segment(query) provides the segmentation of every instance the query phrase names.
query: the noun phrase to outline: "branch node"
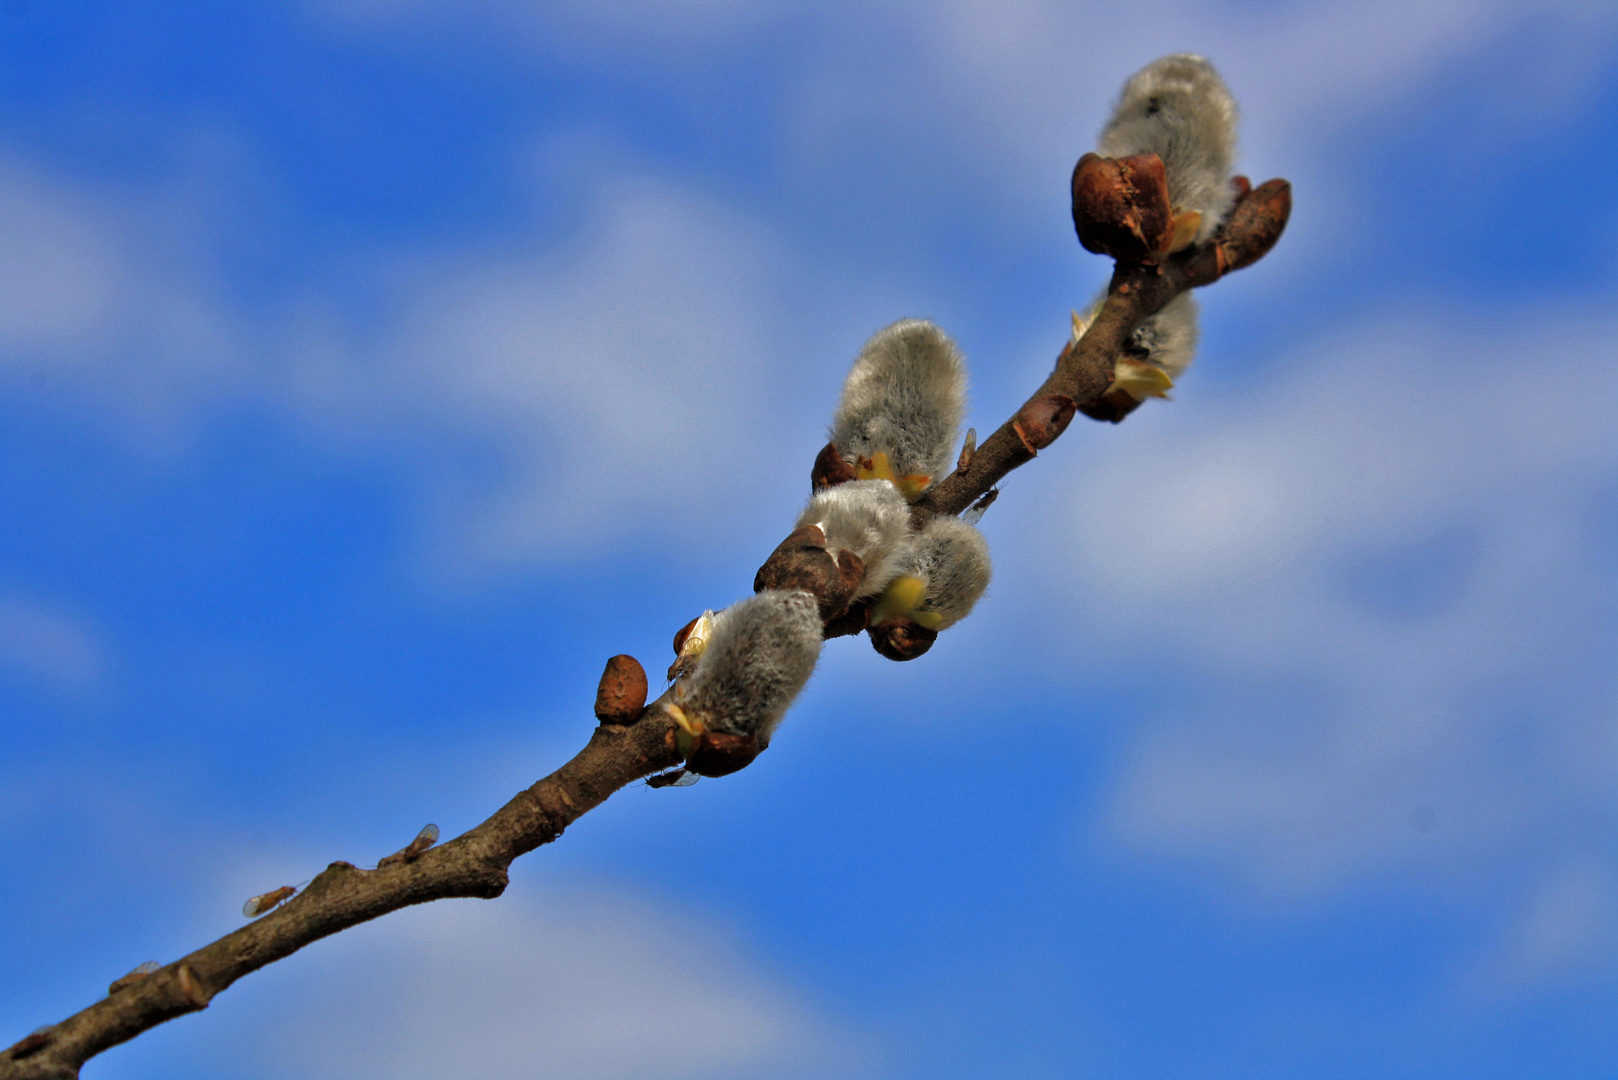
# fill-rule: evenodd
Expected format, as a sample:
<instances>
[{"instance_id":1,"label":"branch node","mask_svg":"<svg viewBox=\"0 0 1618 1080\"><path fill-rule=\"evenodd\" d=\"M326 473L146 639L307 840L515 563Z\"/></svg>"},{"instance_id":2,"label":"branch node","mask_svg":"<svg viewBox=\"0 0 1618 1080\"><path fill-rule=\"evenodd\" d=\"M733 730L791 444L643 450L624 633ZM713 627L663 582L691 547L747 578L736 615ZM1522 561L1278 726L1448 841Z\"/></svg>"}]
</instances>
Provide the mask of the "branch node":
<instances>
[{"instance_id":1,"label":"branch node","mask_svg":"<svg viewBox=\"0 0 1618 1080\"><path fill-rule=\"evenodd\" d=\"M207 1008L211 1001L212 994L205 989L189 964L181 962L176 969L176 982L183 1001L192 1008L198 1010Z\"/></svg>"},{"instance_id":2,"label":"branch node","mask_svg":"<svg viewBox=\"0 0 1618 1080\"><path fill-rule=\"evenodd\" d=\"M1072 421L1077 407L1074 399L1065 394L1058 393L1036 397L1024 404L1013 421L1013 428L1032 456L1056 440Z\"/></svg>"}]
</instances>

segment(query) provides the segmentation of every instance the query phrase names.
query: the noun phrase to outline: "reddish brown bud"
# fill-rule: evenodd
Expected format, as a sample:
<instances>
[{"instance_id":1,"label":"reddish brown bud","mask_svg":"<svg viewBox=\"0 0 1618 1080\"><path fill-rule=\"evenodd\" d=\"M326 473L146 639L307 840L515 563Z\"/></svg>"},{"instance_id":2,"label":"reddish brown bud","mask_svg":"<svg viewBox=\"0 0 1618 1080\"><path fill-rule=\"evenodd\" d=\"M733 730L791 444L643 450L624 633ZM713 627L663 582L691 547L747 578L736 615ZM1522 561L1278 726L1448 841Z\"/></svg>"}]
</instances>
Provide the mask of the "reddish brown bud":
<instances>
[{"instance_id":1,"label":"reddish brown bud","mask_svg":"<svg viewBox=\"0 0 1618 1080\"><path fill-rule=\"evenodd\" d=\"M1289 182L1281 179L1273 179L1241 195L1215 238L1220 273L1225 274L1244 268L1259 260L1275 245L1284 230L1291 212L1291 191Z\"/></svg>"},{"instance_id":2,"label":"reddish brown bud","mask_svg":"<svg viewBox=\"0 0 1618 1080\"><path fill-rule=\"evenodd\" d=\"M1090 152L1079 159L1072 177L1072 213L1079 239L1086 250L1128 262L1145 261L1168 248L1174 232L1163 163L1157 155L1148 153L1118 159L1104 158Z\"/></svg>"},{"instance_id":3,"label":"reddish brown bud","mask_svg":"<svg viewBox=\"0 0 1618 1080\"><path fill-rule=\"evenodd\" d=\"M863 562L852 552L840 549L835 555L825 547L825 533L817 526L807 526L793 532L776 549L755 576L755 593L770 590L797 590L807 592L816 597L822 621L831 620L845 611L864 574Z\"/></svg>"},{"instance_id":4,"label":"reddish brown bud","mask_svg":"<svg viewBox=\"0 0 1618 1080\"><path fill-rule=\"evenodd\" d=\"M1030 454L1035 454L1055 441L1070 423L1076 413L1076 404L1072 398L1062 394L1052 394L1035 398L1024 404L1013 419L1013 428Z\"/></svg>"},{"instance_id":5,"label":"reddish brown bud","mask_svg":"<svg viewBox=\"0 0 1618 1080\"><path fill-rule=\"evenodd\" d=\"M1238 200L1244 197L1251 191L1252 185L1250 179L1243 175L1235 175L1231 181L1231 185L1236 194Z\"/></svg>"},{"instance_id":6,"label":"reddish brown bud","mask_svg":"<svg viewBox=\"0 0 1618 1080\"><path fill-rule=\"evenodd\" d=\"M844 459L833 443L829 442L816 457L811 474L812 489L816 491L836 486L856 479L855 465Z\"/></svg>"},{"instance_id":7,"label":"reddish brown bud","mask_svg":"<svg viewBox=\"0 0 1618 1080\"><path fill-rule=\"evenodd\" d=\"M648 680L642 665L630 655L616 655L608 660L600 680L595 705L595 714L602 723L628 725L638 720L644 709L648 694Z\"/></svg>"},{"instance_id":8,"label":"reddish brown bud","mask_svg":"<svg viewBox=\"0 0 1618 1080\"><path fill-rule=\"evenodd\" d=\"M752 762L762 750L754 736L705 731L697 735L685 766L688 770L704 777L718 777L738 771Z\"/></svg>"},{"instance_id":9,"label":"reddish brown bud","mask_svg":"<svg viewBox=\"0 0 1618 1080\"><path fill-rule=\"evenodd\" d=\"M874 626L868 628L867 632L873 646L879 653L890 660L903 661L914 659L926 653L937 639L938 631L922 626L906 616L893 616Z\"/></svg>"},{"instance_id":10,"label":"reddish brown bud","mask_svg":"<svg viewBox=\"0 0 1618 1080\"><path fill-rule=\"evenodd\" d=\"M1078 406L1078 410L1091 419L1116 424L1140 406L1141 401L1125 390L1118 389L1110 391L1091 401Z\"/></svg>"}]
</instances>

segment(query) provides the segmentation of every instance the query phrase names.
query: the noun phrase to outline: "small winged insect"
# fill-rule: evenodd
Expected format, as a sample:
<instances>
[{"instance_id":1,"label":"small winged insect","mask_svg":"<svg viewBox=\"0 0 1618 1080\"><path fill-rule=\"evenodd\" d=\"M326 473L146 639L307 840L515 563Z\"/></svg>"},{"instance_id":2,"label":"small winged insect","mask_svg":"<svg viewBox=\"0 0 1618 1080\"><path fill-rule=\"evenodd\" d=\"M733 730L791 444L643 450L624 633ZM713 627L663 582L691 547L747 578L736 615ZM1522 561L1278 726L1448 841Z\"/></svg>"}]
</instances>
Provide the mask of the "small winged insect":
<instances>
[{"instance_id":1,"label":"small winged insect","mask_svg":"<svg viewBox=\"0 0 1618 1080\"><path fill-rule=\"evenodd\" d=\"M678 768L651 777L646 780L647 786L653 788L676 787L688 787L694 785L699 779L698 774L683 768Z\"/></svg>"},{"instance_id":2,"label":"small winged insect","mask_svg":"<svg viewBox=\"0 0 1618 1080\"><path fill-rule=\"evenodd\" d=\"M114 994L142 980L159 970L161 965L154 961L146 961L125 975L114 981L109 987L109 995Z\"/></svg>"},{"instance_id":3,"label":"small winged insect","mask_svg":"<svg viewBox=\"0 0 1618 1080\"><path fill-rule=\"evenodd\" d=\"M243 905L243 915L248 918L255 918L268 912L293 896L296 891L296 886L283 886L271 892L251 897Z\"/></svg>"},{"instance_id":4,"label":"small winged insect","mask_svg":"<svg viewBox=\"0 0 1618 1080\"><path fill-rule=\"evenodd\" d=\"M999 488L991 488L963 513L962 519L966 524L975 526L982 518L988 509L998 497Z\"/></svg>"},{"instance_id":5,"label":"small winged insect","mask_svg":"<svg viewBox=\"0 0 1618 1080\"><path fill-rule=\"evenodd\" d=\"M424 852L433 846L439 840L440 832L438 825L430 823L422 828L414 840L403 849L381 860L377 868L399 862L412 862Z\"/></svg>"},{"instance_id":6,"label":"small winged insect","mask_svg":"<svg viewBox=\"0 0 1618 1080\"><path fill-rule=\"evenodd\" d=\"M667 677L670 682L692 671L702 654L713 631L715 614L710 610L688 623L677 632L673 642L676 659L668 669Z\"/></svg>"},{"instance_id":7,"label":"small winged insect","mask_svg":"<svg viewBox=\"0 0 1618 1080\"><path fill-rule=\"evenodd\" d=\"M956 469L957 472L965 472L969 469L976 452L977 442L977 436L975 428L969 428L966 434L963 446L958 457Z\"/></svg>"}]
</instances>

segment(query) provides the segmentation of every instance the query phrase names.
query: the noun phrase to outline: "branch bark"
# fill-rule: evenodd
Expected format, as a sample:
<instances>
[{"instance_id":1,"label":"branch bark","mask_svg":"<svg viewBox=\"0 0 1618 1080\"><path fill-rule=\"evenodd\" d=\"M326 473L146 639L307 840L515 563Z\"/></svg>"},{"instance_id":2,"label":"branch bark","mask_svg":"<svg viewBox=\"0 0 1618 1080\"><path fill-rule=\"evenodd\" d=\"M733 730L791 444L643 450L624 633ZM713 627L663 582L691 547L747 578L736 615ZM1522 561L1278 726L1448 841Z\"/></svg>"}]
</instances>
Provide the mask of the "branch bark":
<instances>
[{"instance_id":1,"label":"branch bark","mask_svg":"<svg viewBox=\"0 0 1618 1080\"><path fill-rule=\"evenodd\" d=\"M336 861L284 905L232 933L118 989L91 1006L0 1051L0 1080L73 1080L86 1060L172 1018L206 1008L212 998L243 976L327 936L410 905L454 897L494 898L504 893L510 864L518 857L558 838L569 824L636 779L682 764L673 721L662 708L667 692L626 725L610 708L584 748L564 766L516 795L487 820L461 836L410 859L387 859L373 871ZM1261 258L1279 238L1290 212L1290 185L1274 179L1256 189L1243 190L1223 229L1212 240L1160 262L1118 262L1103 309L1081 338L1063 348L1052 374L1025 405L976 449L962 468L931 487L915 509L918 515L959 513L1061 435L1077 409L1096 405L1111 382L1114 365L1138 324L1183 291L1210 283ZM828 624L828 634L859 632Z\"/></svg>"}]
</instances>

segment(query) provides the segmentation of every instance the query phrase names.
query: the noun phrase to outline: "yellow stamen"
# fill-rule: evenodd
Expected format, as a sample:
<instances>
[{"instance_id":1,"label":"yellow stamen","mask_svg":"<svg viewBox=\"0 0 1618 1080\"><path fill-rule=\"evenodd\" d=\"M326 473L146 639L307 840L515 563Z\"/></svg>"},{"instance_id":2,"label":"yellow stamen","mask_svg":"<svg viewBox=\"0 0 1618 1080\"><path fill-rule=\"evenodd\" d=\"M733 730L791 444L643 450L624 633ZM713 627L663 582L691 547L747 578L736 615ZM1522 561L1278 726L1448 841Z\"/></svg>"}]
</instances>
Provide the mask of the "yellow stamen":
<instances>
[{"instance_id":1,"label":"yellow stamen","mask_svg":"<svg viewBox=\"0 0 1618 1080\"><path fill-rule=\"evenodd\" d=\"M1167 397L1167 391L1173 387L1173 380L1166 372L1154 365L1126 359L1119 360L1115 366L1115 377L1106 392L1121 389L1141 402L1150 397Z\"/></svg>"},{"instance_id":2,"label":"yellow stamen","mask_svg":"<svg viewBox=\"0 0 1618 1080\"><path fill-rule=\"evenodd\" d=\"M870 625L876 625L894 616L911 616L926 598L926 584L920 578L902 575L890 584L877 604L873 606L869 619Z\"/></svg>"}]
</instances>

